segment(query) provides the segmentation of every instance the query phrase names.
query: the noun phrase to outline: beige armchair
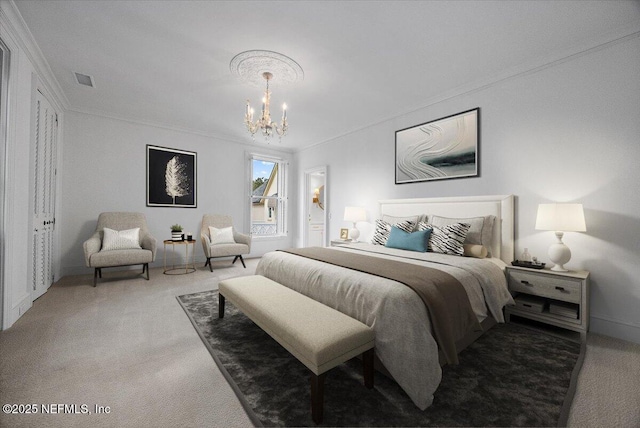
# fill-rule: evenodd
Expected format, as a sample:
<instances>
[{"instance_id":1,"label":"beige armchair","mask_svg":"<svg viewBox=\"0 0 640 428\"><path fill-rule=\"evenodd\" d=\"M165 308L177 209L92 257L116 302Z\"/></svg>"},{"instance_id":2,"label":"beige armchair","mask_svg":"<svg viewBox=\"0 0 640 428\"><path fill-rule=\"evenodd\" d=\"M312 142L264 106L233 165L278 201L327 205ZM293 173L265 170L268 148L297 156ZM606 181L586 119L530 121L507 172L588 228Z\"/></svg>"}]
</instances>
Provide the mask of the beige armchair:
<instances>
[{"instance_id":1,"label":"beige armchair","mask_svg":"<svg viewBox=\"0 0 640 428\"><path fill-rule=\"evenodd\" d=\"M233 237L235 243L212 244L209 229L210 226L220 229L232 227L233 223L230 216L211 214L205 214L202 219L201 234L201 239L204 253L207 258L205 266L209 266L211 272L213 272L211 258L235 256L232 263L233 265L239 258L244 268L247 268L241 255L250 253L251 241L250 235L239 233L233 227Z\"/></svg>"},{"instance_id":2,"label":"beige armchair","mask_svg":"<svg viewBox=\"0 0 640 428\"><path fill-rule=\"evenodd\" d=\"M99 215L95 232L84 244L85 263L87 267L94 268L94 278L93 285L96 286L98 277L102 278L102 268L126 266L143 264L142 274L146 273L146 279L149 280L149 264L155 260L157 240L149 232L144 214L129 212L106 212ZM142 249L121 249L103 250L104 227L118 231L139 228L139 244Z\"/></svg>"}]
</instances>

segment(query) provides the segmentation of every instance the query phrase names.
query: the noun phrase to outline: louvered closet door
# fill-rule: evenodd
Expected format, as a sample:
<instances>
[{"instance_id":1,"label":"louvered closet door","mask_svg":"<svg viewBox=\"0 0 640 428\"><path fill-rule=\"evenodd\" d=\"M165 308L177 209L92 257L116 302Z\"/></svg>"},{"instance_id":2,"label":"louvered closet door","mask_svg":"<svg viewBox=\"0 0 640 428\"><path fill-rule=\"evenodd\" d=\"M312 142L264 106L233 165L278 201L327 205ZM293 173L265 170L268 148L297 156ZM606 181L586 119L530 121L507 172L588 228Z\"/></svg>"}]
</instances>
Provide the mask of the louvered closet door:
<instances>
[{"instance_id":1,"label":"louvered closet door","mask_svg":"<svg viewBox=\"0 0 640 428\"><path fill-rule=\"evenodd\" d=\"M34 156L34 181L33 198L34 216L33 221L34 229L32 246L33 256L33 301L44 294L53 282L54 277L53 260L55 216L55 207L57 135L57 114L45 97L38 91L36 97L36 106Z\"/></svg>"}]
</instances>

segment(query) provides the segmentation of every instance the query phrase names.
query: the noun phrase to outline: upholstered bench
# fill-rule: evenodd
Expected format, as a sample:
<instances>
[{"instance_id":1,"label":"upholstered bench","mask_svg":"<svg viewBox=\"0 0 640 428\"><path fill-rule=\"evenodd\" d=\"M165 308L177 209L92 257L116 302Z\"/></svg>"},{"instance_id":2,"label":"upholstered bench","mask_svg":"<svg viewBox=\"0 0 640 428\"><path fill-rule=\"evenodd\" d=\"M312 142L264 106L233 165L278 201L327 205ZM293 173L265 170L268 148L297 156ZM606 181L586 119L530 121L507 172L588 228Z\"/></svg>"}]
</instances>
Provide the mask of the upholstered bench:
<instances>
[{"instance_id":1,"label":"upholstered bench","mask_svg":"<svg viewBox=\"0 0 640 428\"><path fill-rule=\"evenodd\" d=\"M291 289L263 276L255 275L224 280L219 283L219 318L223 318L226 298L228 300L301 362L311 370L311 387L312 417L315 423L321 423L323 416L323 401L324 377L328 370L363 353L364 381L367 388L373 388L374 330L363 323Z\"/></svg>"}]
</instances>

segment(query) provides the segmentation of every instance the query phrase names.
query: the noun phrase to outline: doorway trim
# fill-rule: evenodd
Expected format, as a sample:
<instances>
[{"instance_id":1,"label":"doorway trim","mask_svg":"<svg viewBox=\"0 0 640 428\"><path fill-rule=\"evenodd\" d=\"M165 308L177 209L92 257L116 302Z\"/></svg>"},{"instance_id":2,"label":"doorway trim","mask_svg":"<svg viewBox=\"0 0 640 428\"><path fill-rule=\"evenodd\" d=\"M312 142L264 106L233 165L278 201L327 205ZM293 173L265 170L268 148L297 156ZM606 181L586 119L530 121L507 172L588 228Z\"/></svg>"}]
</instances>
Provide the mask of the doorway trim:
<instances>
[{"instance_id":1,"label":"doorway trim","mask_svg":"<svg viewBox=\"0 0 640 428\"><path fill-rule=\"evenodd\" d=\"M328 240L328 214L329 210L328 195L328 167L325 165L324 165L304 170L304 181L303 196L302 200L304 205L302 222L303 224L303 236L302 243L305 248L308 244L308 240L310 228L309 218L311 214L310 215L309 207L311 206L313 197L309 190L311 182L311 176L320 173L324 174L324 206L323 215L324 237L323 243L326 247Z\"/></svg>"},{"instance_id":2,"label":"doorway trim","mask_svg":"<svg viewBox=\"0 0 640 428\"><path fill-rule=\"evenodd\" d=\"M7 201L6 192L8 176L7 170L8 162L7 152L8 148L8 129L9 117L8 113L9 99L8 95L9 87L9 77L10 51L1 38L0 41L0 148L0 164L2 172L2 176L0 179L0 330L3 330L6 324L5 319L7 312L6 304L8 299L5 295L5 270L6 263L5 259L6 251L6 226L7 211L6 213Z\"/></svg>"}]
</instances>

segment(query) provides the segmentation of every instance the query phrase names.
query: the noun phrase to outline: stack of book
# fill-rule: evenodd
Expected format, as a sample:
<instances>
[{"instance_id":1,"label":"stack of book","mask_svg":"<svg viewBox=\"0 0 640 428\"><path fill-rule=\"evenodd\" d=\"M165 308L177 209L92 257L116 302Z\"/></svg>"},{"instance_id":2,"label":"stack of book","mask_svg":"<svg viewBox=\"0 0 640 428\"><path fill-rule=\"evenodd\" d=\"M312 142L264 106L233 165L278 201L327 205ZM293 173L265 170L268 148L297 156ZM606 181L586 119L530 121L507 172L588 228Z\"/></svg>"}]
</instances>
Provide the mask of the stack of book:
<instances>
[{"instance_id":1,"label":"stack of book","mask_svg":"<svg viewBox=\"0 0 640 428\"><path fill-rule=\"evenodd\" d=\"M578 310L576 306L568 303L556 302L552 302L549 306L549 313L569 318L576 319L578 318Z\"/></svg>"}]
</instances>

